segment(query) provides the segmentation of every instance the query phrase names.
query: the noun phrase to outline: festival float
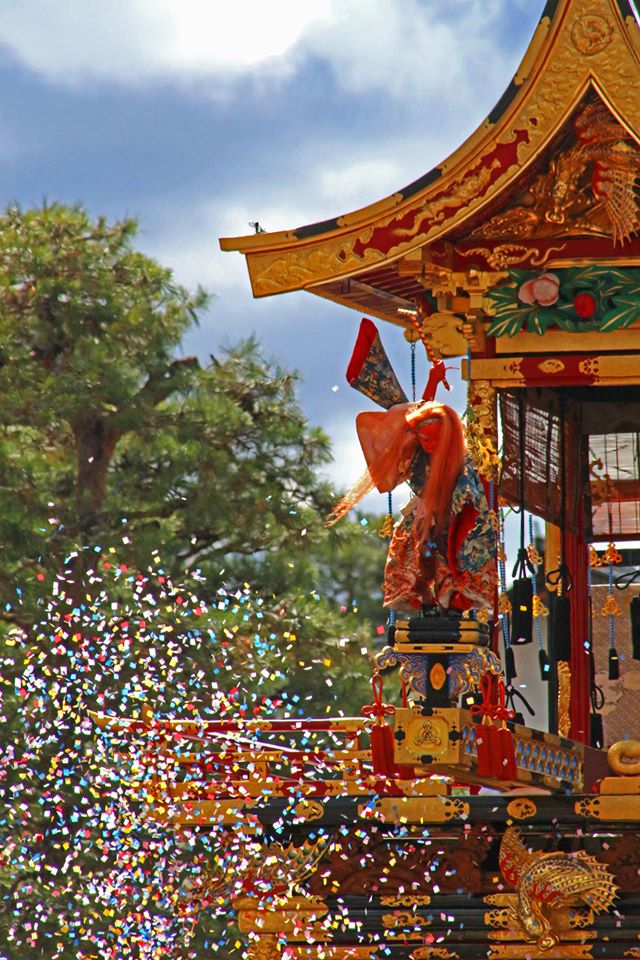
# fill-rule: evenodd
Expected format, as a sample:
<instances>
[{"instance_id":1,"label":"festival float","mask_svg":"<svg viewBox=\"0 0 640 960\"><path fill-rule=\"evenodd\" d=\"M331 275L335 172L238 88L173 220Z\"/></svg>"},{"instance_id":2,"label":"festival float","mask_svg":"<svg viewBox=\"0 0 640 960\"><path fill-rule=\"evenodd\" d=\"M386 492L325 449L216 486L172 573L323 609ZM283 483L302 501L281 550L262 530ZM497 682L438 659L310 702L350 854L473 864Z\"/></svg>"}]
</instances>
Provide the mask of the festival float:
<instances>
[{"instance_id":1,"label":"festival float","mask_svg":"<svg viewBox=\"0 0 640 960\"><path fill-rule=\"evenodd\" d=\"M383 577L388 637L374 659L371 702L355 718L168 720L149 712L138 721L94 714L101 729L147 739L147 762L154 775L145 788L148 816L173 826L220 830L220 853L197 893L206 909L234 910L252 960L323 958L443 960L640 957L640 739L640 571L625 560L624 544L640 538L640 28L629 0L549 0L522 63L507 90L479 129L447 160L404 189L362 210L294 230L221 240L222 249L244 254L256 298L303 289L365 314L347 372L347 381L377 405L356 418L365 471L327 520L335 524L373 488L385 495L407 482L410 501L384 525L390 543ZM423 395L408 397L390 364L373 318L405 328L408 343L425 347L431 371ZM518 684L525 650L535 650L536 681L546 690L548 721L535 728ZM450 358L461 358L469 397L463 418L442 401ZM507 507L520 517L519 547L507 557L501 516ZM545 524L544 557L525 522L527 514Z\"/></svg>"}]
</instances>

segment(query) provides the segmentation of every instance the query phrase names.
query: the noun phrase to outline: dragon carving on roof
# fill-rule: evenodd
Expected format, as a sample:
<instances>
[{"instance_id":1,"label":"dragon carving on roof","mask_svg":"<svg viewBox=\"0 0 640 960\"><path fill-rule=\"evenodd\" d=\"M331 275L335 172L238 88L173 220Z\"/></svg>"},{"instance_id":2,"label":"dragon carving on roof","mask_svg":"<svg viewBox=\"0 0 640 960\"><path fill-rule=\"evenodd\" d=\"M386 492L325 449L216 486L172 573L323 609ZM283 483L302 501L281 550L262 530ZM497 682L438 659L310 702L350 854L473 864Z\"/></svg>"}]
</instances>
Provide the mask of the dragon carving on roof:
<instances>
[{"instance_id":1,"label":"dragon carving on roof","mask_svg":"<svg viewBox=\"0 0 640 960\"><path fill-rule=\"evenodd\" d=\"M581 233L597 233L611 236L615 244L624 244L640 227L640 207L638 185L640 174L640 148L601 101L592 101L583 106L574 118L575 142L568 150L555 156L550 162L547 171L537 176L517 205L495 215L474 232L473 236L488 239L545 237Z\"/></svg>"}]
</instances>

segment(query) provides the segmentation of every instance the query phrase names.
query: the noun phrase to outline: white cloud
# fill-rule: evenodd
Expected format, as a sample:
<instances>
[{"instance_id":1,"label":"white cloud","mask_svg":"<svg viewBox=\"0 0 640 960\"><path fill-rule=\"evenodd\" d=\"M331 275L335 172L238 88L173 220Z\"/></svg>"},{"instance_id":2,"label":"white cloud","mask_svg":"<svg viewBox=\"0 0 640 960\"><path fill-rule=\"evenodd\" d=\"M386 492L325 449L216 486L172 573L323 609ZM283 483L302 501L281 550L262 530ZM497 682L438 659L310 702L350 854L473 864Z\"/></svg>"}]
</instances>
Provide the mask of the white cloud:
<instances>
[{"instance_id":1,"label":"white cloud","mask_svg":"<svg viewBox=\"0 0 640 960\"><path fill-rule=\"evenodd\" d=\"M332 203L333 215L347 212L385 196L402 186L404 173L403 165L389 159L379 158L345 162L336 167L319 169L315 174L315 193L318 198ZM327 211L320 216L327 217Z\"/></svg>"},{"instance_id":2,"label":"white cloud","mask_svg":"<svg viewBox=\"0 0 640 960\"><path fill-rule=\"evenodd\" d=\"M233 290L240 292L248 288L247 271L244 257L236 253L223 253L219 248L217 237L246 235L251 232L251 223L257 219L270 231L287 229L341 214L378 199L403 185L405 172L402 166L387 160L366 160L326 169L321 164L306 171L306 178L295 185L282 186L282 196L272 184L269 188L270 193L252 198L246 195L242 183L237 187L243 198L226 195L203 203L200 197L194 206L183 201L165 203L153 219L152 229L142 231L141 242L148 253L172 268L178 281L190 287L200 284L217 293Z\"/></svg>"},{"instance_id":3,"label":"white cloud","mask_svg":"<svg viewBox=\"0 0 640 960\"><path fill-rule=\"evenodd\" d=\"M421 3L416 0L343 0L334 5L332 18L306 34L300 43L303 49L321 57L331 63L340 83L347 89L357 93L378 88L395 97L410 93L415 98L423 98L429 84L434 82L445 90L457 96L461 93L460 84L468 85L467 55L481 49L489 59L496 48L490 25L505 6L504 0L485 0L481 3L450 0L445 4Z\"/></svg>"},{"instance_id":4,"label":"white cloud","mask_svg":"<svg viewBox=\"0 0 640 960\"><path fill-rule=\"evenodd\" d=\"M153 218L151 229L142 231L141 244L147 253L172 269L178 282L191 288L199 284L215 294L230 290L240 293L249 290L245 258L238 254L223 253L219 248L218 237L245 234L251 231L249 224L252 217L246 206L239 202L203 202L199 199L193 204L166 202Z\"/></svg>"},{"instance_id":5,"label":"white cloud","mask_svg":"<svg viewBox=\"0 0 640 960\"><path fill-rule=\"evenodd\" d=\"M272 58L283 56L312 24L329 16L331 0L314 0L310 3L301 3L297 0L237 0L214 3L209 0L154 0L156 15L172 27L171 41L165 49L169 63L179 68L208 70L221 68L240 69L254 66Z\"/></svg>"},{"instance_id":6,"label":"white cloud","mask_svg":"<svg viewBox=\"0 0 640 960\"><path fill-rule=\"evenodd\" d=\"M222 92L230 78L263 68L288 75L313 55L329 63L342 87L353 92L382 88L389 96L420 96L431 82L444 91L445 96L471 92L468 61L491 63L496 52L495 27L513 0L448 0L444 2L409 0L190 0L29 0L3 4L0 26L0 41L29 68L58 83L77 84L94 79L128 84L153 80L183 78L202 82L209 93Z\"/></svg>"},{"instance_id":7,"label":"white cloud","mask_svg":"<svg viewBox=\"0 0 640 960\"><path fill-rule=\"evenodd\" d=\"M284 56L308 27L330 15L331 0L314 0L302 3L297 0L117 0L19 0L3 4L0 26L0 40L28 67L58 82L75 83L87 77L129 82L177 74L199 75L241 71Z\"/></svg>"}]
</instances>

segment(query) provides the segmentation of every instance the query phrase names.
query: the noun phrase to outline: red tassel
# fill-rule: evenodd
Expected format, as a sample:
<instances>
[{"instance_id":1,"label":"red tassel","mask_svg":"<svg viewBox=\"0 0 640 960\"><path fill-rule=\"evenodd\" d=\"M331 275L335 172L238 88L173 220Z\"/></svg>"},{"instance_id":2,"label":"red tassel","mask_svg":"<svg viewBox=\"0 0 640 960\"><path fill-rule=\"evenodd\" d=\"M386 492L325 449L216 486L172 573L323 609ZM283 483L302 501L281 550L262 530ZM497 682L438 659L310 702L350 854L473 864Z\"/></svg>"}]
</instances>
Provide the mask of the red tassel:
<instances>
[{"instance_id":1,"label":"red tassel","mask_svg":"<svg viewBox=\"0 0 640 960\"><path fill-rule=\"evenodd\" d=\"M476 738L477 760L477 774L481 777L489 777L495 779L516 779L516 763L514 743L512 733L505 727L499 728L493 723L487 724L483 722L478 725ZM471 716L503 721L512 720L516 714L506 706L506 692L504 682L487 674L481 680L482 703L471 705Z\"/></svg>"},{"instance_id":2,"label":"red tassel","mask_svg":"<svg viewBox=\"0 0 640 960\"><path fill-rule=\"evenodd\" d=\"M395 742L392 727L384 720L385 716L392 715L395 711L395 707L383 703L382 696L383 691L381 675L376 671L372 677L373 704L362 708L361 713L365 716L371 716L375 718L376 722L371 731L371 749L373 773L378 776L389 778L396 776L395 753Z\"/></svg>"},{"instance_id":3,"label":"red tassel","mask_svg":"<svg viewBox=\"0 0 640 960\"><path fill-rule=\"evenodd\" d=\"M490 777L490 768L489 727L485 724L479 724L477 728L476 744L477 756L477 774L482 777Z\"/></svg>"},{"instance_id":4,"label":"red tassel","mask_svg":"<svg viewBox=\"0 0 640 960\"><path fill-rule=\"evenodd\" d=\"M500 774L500 779L513 780L517 779L517 768L515 752L514 739L512 732L506 727L499 730L500 746L501 764L502 770Z\"/></svg>"},{"instance_id":5,"label":"red tassel","mask_svg":"<svg viewBox=\"0 0 640 960\"><path fill-rule=\"evenodd\" d=\"M393 777L395 774L394 747L395 743L392 729L385 721L381 724L376 724L371 731L371 747L373 774L386 777Z\"/></svg>"},{"instance_id":6,"label":"red tassel","mask_svg":"<svg viewBox=\"0 0 640 960\"><path fill-rule=\"evenodd\" d=\"M487 728L488 732L489 761L490 777L498 779L502 777L502 759L500 738L498 729L493 723Z\"/></svg>"},{"instance_id":7,"label":"red tassel","mask_svg":"<svg viewBox=\"0 0 640 960\"><path fill-rule=\"evenodd\" d=\"M415 779L417 775L415 766L403 764L401 765L395 765L395 776L401 780L408 780Z\"/></svg>"}]
</instances>

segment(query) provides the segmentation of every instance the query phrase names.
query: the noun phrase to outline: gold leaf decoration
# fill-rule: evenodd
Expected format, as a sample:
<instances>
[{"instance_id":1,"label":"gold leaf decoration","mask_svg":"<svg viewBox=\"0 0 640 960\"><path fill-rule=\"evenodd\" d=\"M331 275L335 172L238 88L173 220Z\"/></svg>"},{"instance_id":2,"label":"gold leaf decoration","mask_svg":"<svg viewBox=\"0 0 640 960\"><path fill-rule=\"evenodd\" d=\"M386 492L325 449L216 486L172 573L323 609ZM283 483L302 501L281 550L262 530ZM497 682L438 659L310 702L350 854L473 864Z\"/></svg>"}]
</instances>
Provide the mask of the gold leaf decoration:
<instances>
[{"instance_id":1,"label":"gold leaf decoration","mask_svg":"<svg viewBox=\"0 0 640 960\"><path fill-rule=\"evenodd\" d=\"M538 595L534 593L532 601L532 613L533 617L545 617L549 616L549 610Z\"/></svg>"},{"instance_id":2,"label":"gold leaf decoration","mask_svg":"<svg viewBox=\"0 0 640 960\"><path fill-rule=\"evenodd\" d=\"M501 614L511 614L512 610L512 604L507 594L503 593L499 595L498 608L498 612Z\"/></svg>"},{"instance_id":3,"label":"gold leaf decoration","mask_svg":"<svg viewBox=\"0 0 640 960\"><path fill-rule=\"evenodd\" d=\"M601 616L619 616L621 612L620 608L613 594L608 594L604 604L601 610Z\"/></svg>"},{"instance_id":4,"label":"gold leaf decoration","mask_svg":"<svg viewBox=\"0 0 640 960\"><path fill-rule=\"evenodd\" d=\"M530 543L527 548L527 553L529 561L533 564L537 566L541 566L543 562L543 558L534 543Z\"/></svg>"},{"instance_id":5,"label":"gold leaf decoration","mask_svg":"<svg viewBox=\"0 0 640 960\"><path fill-rule=\"evenodd\" d=\"M614 543L610 542L605 552L603 553L602 558L603 564L620 564L622 561L622 556Z\"/></svg>"},{"instance_id":6,"label":"gold leaf decoration","mask_svg":"<svg viewBox=\"0 0 640 960\"><path fill-rule=\"evenodd\" d=\"M394 519L392 515L387 515L384 520L378 532L378 536L382 539L387 539L391 537L393 532L394 523Z\"/></svg>"},{"instance_id":7,"label":"gold leaf decoration","mask_svg":"<svg viewBox=\"0 0 640 960\"><path fill-rule=\"evenodd\" d=\"M594 569L602 567L602 560L600 556L594 547L590 545L589 552L589 563L590 567Z\"/></svg>"}]
</instances>

